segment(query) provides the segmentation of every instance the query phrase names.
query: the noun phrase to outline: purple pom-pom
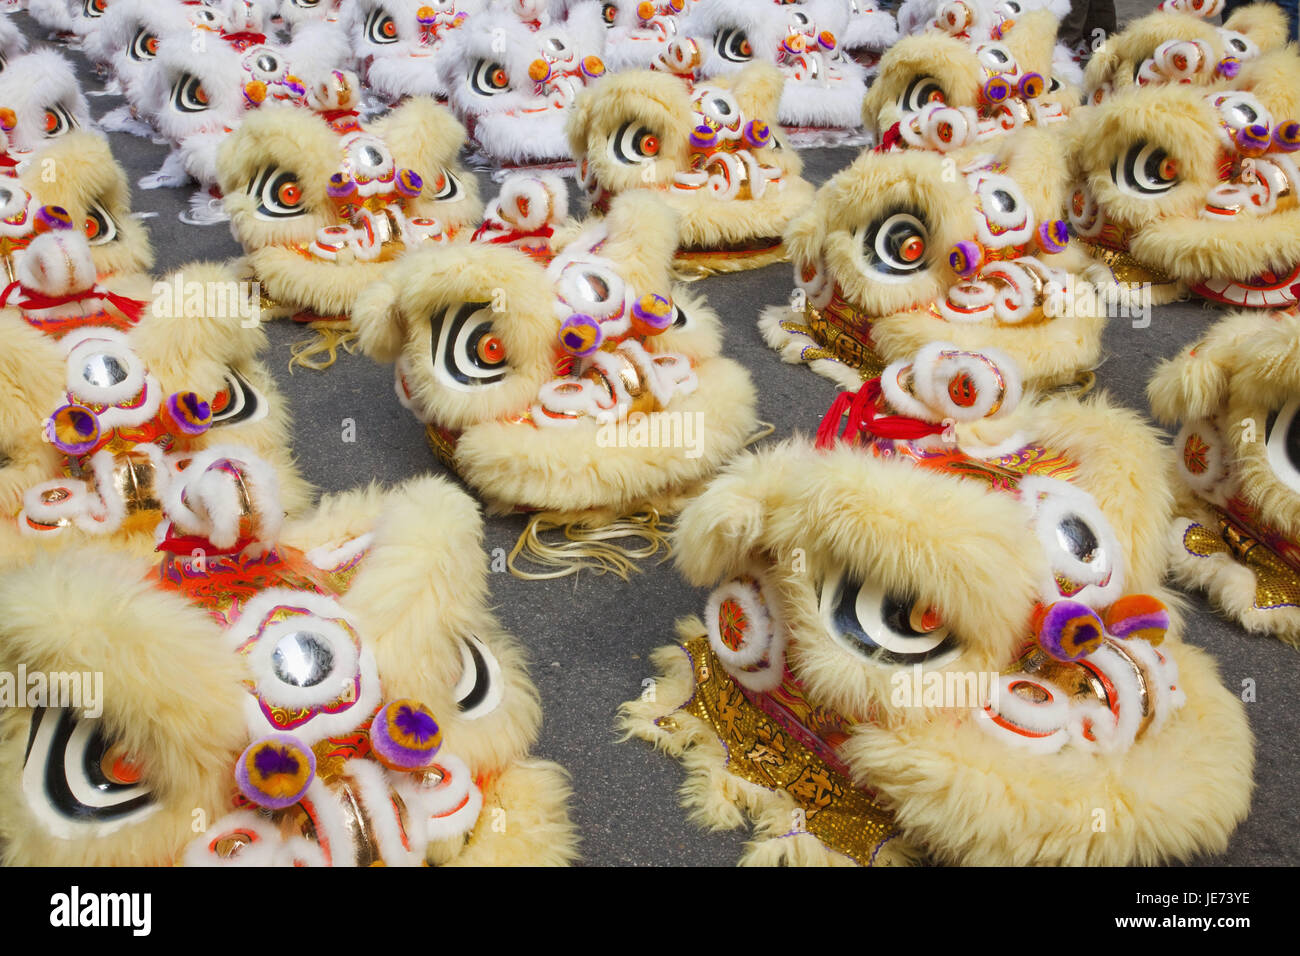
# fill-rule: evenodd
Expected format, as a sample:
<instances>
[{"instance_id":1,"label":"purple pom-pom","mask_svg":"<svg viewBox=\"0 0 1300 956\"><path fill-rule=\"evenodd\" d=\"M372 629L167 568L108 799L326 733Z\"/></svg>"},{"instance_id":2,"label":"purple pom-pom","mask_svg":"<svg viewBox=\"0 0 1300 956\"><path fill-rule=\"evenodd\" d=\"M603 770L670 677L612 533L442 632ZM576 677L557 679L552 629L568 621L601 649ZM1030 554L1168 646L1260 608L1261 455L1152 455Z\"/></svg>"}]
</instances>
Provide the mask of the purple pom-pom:
<instances>
[{"instance_id":1,"label":"purple pom-pom","mask_svg":"<svg viewBox=\"0 0 1300 956\"><path fill-rule=\"evenodd\" d=\"M1266 151L1272 141L1271 132L1267 124L1255 123L1238 129L1235 136L1236 143L1239 150L1247 155L1259 155Z\"/></svg>"},{"instance_id":2,"label":"purple pom-pom","mask_svg":"<svg viewBox=\"0 0 1300 956\"><path fill-rule=\"evenodd\" d=\"M1035 622L1038 642L1042 649L1053 658L1063 661L1075 661L1087 656L1101 646L1104 639L1104 625L1097 613L1088 606L1076 601L1063 600L1054 603L1040 612Z\"/></svg>"},{"instance_id":3,"label":"purple pom-pom","mask_svg":"<svg viewBox=\"0 0 1300 956\"><path fill-rule=\"evenodd\" d=\"M561 347L571 354L580 357L585 357L595 352L600 346L605 336L598 321L590 315L580 313L569 316L561 325L558 336Z\"/></svg>"},{"instance_id":4,"label":"purple pom-pom","mask_svg":"<svg viewBox=\"0 0 1300 956\"><path fill-rule=\"evenodd\" d=\"M192 392L177 392L168 397L166 405L168 417L177 430L188 436L201 435L209 429L212 419L210 404L201 400L197 394Z\"/></svg>"},{"instance_id":5,"label":"purple pom-pom","mask_svg":"<svg viewBox=\"0 0 1300 956\"><path fill-rule=\"evenodd\" d=\"M330 177L327 187L327 194L333 199L346 199L355 195L358 190L356 182L350 177L342 173L335 173Z\"/></svg>"},{"instance_id":6,"label":"purple pom-pom","mask_svg":"<svg viewBox=\"0 0 1300 956\"><path fill-rule=\"evenodd\" d=\"M413 170L404 168L399 170L395 179L396 190L402 195L408 198L418 196L423 188L423 181L421 176Z\"/></svg>"},{"instance_id":7,"label":"purple pom-pom","mask_svg":"<svg viewBox=\"0 0 1300 956\"><path fill-rule=\"evenodd\" d=\"M418 701L404 699L395 701L385 706L376 715L371 726L371 742L376 758L388 768L400 771L420 770L432 764L441 746L442 740L441 730L430 710Z\"/></svg>"},{"instance_id":8,"label":"purple pom-pom","mask_svg":"<svg viewBox=\"0 0 1300 956\"><path fill-rule=\"evenodd\" d=\"M753 120L746 125L743 136L747 145L754 148L764 148L772 142L772 134L768 125L759 120Z\"/></svg>"},{"instance_id":9,"label":"purple pom-pom","mask_svg":"<svg viewBox=\"0 0 1300 956\"><path fill-rule=\"evenodd\" d=\"M288 734L272 734L253 742L243 753L237 762L235 776L238 789L251 802L271 810L285 809L302 799L315 776L316 764L314 752L295 736Z\"/></svg>"},{"instance_id":10,"label":"purple pom-pom","mask_svg":"<svg viewBox=\"0 0 1300 956\"><path fill-rule=\"evenodd\" d=\"M1067 246L1070 238L1068 224L1062 220L1050 220L1040 224L1037 230L1039 244L1045 253L1052 254L1061 253Z\"/></svg>"},{"instance_id":11,"label":"purple pom-pom","mask_svg":"<svg viewBox=\"0 0 1300 956\"><path fill-rule=\"evenodd\" d=\"M53 205L44 205L37 211L33 225L36 233L69 229L73 227L71 216L64 207Z\"/></svg>"},{"instance_id":12,"label":"purple pom-pom","mask_svg":"<svg viewBox=\"0 0 1300 956\"><path fill-rule=\"evenodd\" d=\"M1005 101L1012 93L1012 88L1009 82L1001 75L995 75L984 84L983 91L985 101L991 104L999 104Z\"/></svg>"},{"instance_id":13,"label":"purple pom-pom","mask_svg":"<svg viewBox=\"0 0 1300 956\"><path fill-rule=\"evenodd\" d=\"M93 410L81 405L65 404L57 409L47 422L47 432L51 444L61 452L71 456L79 456L93 449L100 437L100 428L97 417Z\"/></svg>"},{"instance_id":14,"label":"purple pom-pom","mask_svg":"<svg viewBox=\"0 0 1300 956\"><path fill-rule=\"evenodd\" d=\"M1300 148L1300 122L1292 120L1279 123L1273 131L1273 144L1275 149L1284 152L1293 152Z\"/></svg>"},{"instance_id":15,"label":"purple pom-pom","mask_svg":"<svg viewBox=\"0 0 1300 956\"><path fill-rule=\"evenodd\" d=\"M701 124L693 129L690 136L690 145L697 150L707 149L713 147L717 142L717 134L709 125Z\"/></svg>"},{"instance_id":16,"label":"purple pom-pom","mask_svg":"<svg viewBox=\"0 0 1300 956\"><path fill-rule=\"evenodd\" d=\"M964 280L973 277L980 267L983 256L983 252L978 244L969 240L961 240L954 245L949 255L949 264L957 275Z\"/></svg>"}]
</instances>

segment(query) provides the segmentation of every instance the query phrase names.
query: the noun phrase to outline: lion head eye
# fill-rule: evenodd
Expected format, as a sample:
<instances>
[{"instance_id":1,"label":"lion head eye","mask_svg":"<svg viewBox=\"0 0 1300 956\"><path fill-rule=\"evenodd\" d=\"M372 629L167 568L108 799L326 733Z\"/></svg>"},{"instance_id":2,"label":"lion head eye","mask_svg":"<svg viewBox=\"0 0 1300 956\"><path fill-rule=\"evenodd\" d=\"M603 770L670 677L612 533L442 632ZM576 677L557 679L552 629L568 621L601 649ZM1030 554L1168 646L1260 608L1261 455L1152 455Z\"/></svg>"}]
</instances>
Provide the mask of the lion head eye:
<instances>
[{"instance_id":1,"label":"lion head eye","mask_svg":"<svg viewBox=\"0 0 1300 956\"><path fill-rule=\"evenodd\" d=\"M873 277L887 281L904 281L926 268L929 239L927 226L919 214L906 211L896 211L878 219L860 233L860 246L864 262Z\"/></svg>"},{"instance_id":2,"label":"lion head eye","mask_svg":"<svg viewBox=\"0 0 1300 956\"><path fill-rule=\"evenodd\" d=\"M1111 165L1111 179L1119 189L1130 194L1148 198L1168 192L1179 182L1177 162L1162 148L1150 143L1140 142L1132 146Z\"/></svg>"},{"instance_id":3,"label":"lion head eye","mask_svg":"<svg viewBox=\"0 0 1300 956\"><path fill-rule=\"evenodd\" d=\"M858 581L846 575L834 577L823 586L820 602L822 623L832 638L842 646L872 663L884 666L902 666L924 662L938 664L950 660L960 652L960 644L938 608L911 595L889 591L871 582Z\"/></svg>"},{"instance_id":4,"label":"lion head eye","mask_svg":"<svg viewBox=\"0 0 1300 956\"><path fill-rule=\"evenodd\" d=\"M441 311L433 321L433 362L435 374L444 385L462 390L494 385L504 380L507 370L506 348L492 326L495 314L489 303L466 303Z\"/></svg>"}]
</instances>

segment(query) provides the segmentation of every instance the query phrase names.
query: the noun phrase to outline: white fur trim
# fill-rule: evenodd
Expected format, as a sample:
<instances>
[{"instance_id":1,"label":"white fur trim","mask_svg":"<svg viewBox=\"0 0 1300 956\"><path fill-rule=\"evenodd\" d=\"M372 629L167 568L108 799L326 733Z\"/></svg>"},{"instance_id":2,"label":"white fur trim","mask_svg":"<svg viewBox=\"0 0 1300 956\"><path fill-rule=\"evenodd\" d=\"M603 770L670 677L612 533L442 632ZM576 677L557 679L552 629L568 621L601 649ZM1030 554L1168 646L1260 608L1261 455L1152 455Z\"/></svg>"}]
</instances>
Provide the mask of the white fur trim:
<instances>
[{"instance_id":1,"label":"white fur trim","mask_svg":"<svg viewBox=\"0 0 1300 956\"><path fill-rule=\"evenodd\" d=\"M1030 510L1036 536L1048 560L1049 570L1042 583L1042 596L1047 604L1061 598L1054 572L1084 586L1069 597L1096 610L1103 610L1125 593L1125 559L1114 530L1092 496L1080 487L1067 482L1042 476L1030 476L1021 480L1018 491L1021 500ZM1068 516L1078 517L1088 526L1103 554L1103 560L1097 564L1082 562L1063 548L1058 535L1058 526Z\"/></svg>"}]
</instances>

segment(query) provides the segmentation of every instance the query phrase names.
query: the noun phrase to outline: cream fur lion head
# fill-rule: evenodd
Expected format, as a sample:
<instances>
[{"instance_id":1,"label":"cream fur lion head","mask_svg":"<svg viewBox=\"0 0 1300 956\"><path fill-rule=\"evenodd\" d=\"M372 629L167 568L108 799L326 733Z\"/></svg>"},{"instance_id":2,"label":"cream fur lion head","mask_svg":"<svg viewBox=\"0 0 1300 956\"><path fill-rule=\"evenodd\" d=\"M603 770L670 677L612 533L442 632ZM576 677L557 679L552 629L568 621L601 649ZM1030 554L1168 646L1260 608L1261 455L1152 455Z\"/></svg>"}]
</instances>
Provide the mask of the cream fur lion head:
<instances>
[{"instance_id":1,"label":"cream fur lion head","mask_svg":"<svg viewBox=\"0 0 1300 956\"><path fill-rule=\"evenodd\" d=\"M607 209L611 198L635 189L655 189L681 217L680 261L684 267L704 272L756 267L786 257L779 236L791 219L812 200L812 187L800 177L802 162L777 124L776 107L781 87L779 74L769 66L756 64L730 78L698 83L666 71L633 71L606 77L580 96L569 120L568 137L586 196L596 211Z\"/></svg>"},{"instance_id":2,"label":"cream fur lion head","mask_svg":"<svg viewBox=\"0 0 1300 956\"><path fill-rule=\"evenodd\" d=\"M1073 231L1109 264L1116 277L1163 284L1167 289L1187 288L1204 297L1230 305L1282 309L1297 300L1291 289L1300 279L1300 207L1295 196L1300 180L1295 158L1300 139L1300 59L1291 48L1263 54L1245 65L1230 88L1210 89L1184 84L1137 88L1088 109L1071 125L1072 151L1081 175L1068 212Z\"/></svg>"},{"instance_id":3,"label":"cream fur lion head","mask_svg":"<svg viewBox=\"0 0 1300 956\"><path fill-rule=\"evenodd\" d=\"M1229 86L1243 64L1286 43L1287 23L1285 13L1274 4L1256 3L1236 8L1223 26L1208 22L1202 17L1218 16L1218 10L1209 14L1205 10L1222 5L1214 2L1194 12L1181 5L1164 8L1131 22L1119 33L1112 36L1091 56L1085 71L1085 93L1088 103L1099 103L1109 96L1137 86L1177 83L1203 87Z\"/></svg>"},{"instance_id":4,"label":"cream fur lion head","mask_svg":"<svg viewBox=\"0 0 1300 956\"><path fill-rule=\"evenodd\" d=\"M1079 92L1066 76L1054 74L1053 53L1058 22L1048 11L1036 10L986 31L956 32L936 30L902 38L881 57L878 77L868 91L863 106L863 121L880 143L894 124L914 122L917 115L936 102L951 108L974 111L981 140L1028 126L1052 127L1064 121L1079 98ZM946 6L965 9L965 4L955 3Z\"/></svg>"},{"instance_id":5,"label":"cream fur lion head","mask_svg":"<svg viewBox=\"0 0 1300 956\"><path fill-rule=\"evenodd\" d=\"M0 400L0 504L5 526L37 538L108 537L150 547L166 494L186 460L212 446L234 441L246 446L277 471L285 509L295 514L305 506L309 490L297 475L289 449L289 420L270 373L255 358L267 341L258 323L256 290L223 267L191 263L157 283L142 273L102 276L88 238L64 216L62 229L48 206L33 214L55 222L25 247L0 315L7 345L0 359L0 379L7 383Z\"/></svg>"},{"instance_id":6,"label":"cream fur lion head","mask_svg":"<svg viewBox=\"0 0 1300 956\"><path fill-rule=\"evenodd\" d=\"M1162 422L1178 428L1173 457L1182 489L1179 506L1180 521L1173 546L1175 574L1186 584L1207 589L1217 605L1252 631L1275 634L1292 644L1300 643L1300 619L1288 594L1300 580L1295 567L1300 526L1300 423L1297 419L1300 392L1295 353L1300 327L1298 314L1257 311L1235 313L1218 322L1203 338L1157 368L1148 389L1153 411Z\"/></svg>"},{"instance_id":7,"label":"cream fur lion head","mask_svg":"<svg viewBox=\"0 0 1300 956\"><path fill-rule=\"evenodd\" d=\"M521 176L506 183L473 242L410 254L359 298L354 318L363 350L380 361L396 361L398 397L426 424L436 449L495 508L523 507L569 513L594 511L622 513L651 502L664 509L741 446L753 427L753 388L743 369L721 356L719 320L699 299L672 285L670 268L677 239L675 216L655 195L637 190L616 199L608 216L578 225L561 225L565 201L562 180Z\"/></svg>"},{"instance_id":8,"label":"cream fur lion head","mask_svg":"<svg viewBox=\"0 0 1300 956\"><path fill-rule=\"evenodd\" d=\"M132 216L130 191L125 172L113 155L108 141L100 134L89 132L72 132L51 142L31 155L22 170L19 183L29 197L28 208L32 218L42 206L59 206L68 213L71 223L83 232L89 244L97 273L103 278L134 276L147 271L153 264L154 256L146 228Z\"/></svg>"},{"instance_id":9,"label":"cream fur lion head","mask_svg":"<svg viewBox=\"0 0 1300 956\"><path fill-rule=\"evenodd\" d=\"M81 865L288 865L555 864L573 857L563 772L554 764L522 760L537 736L541 712L517 642L502 630L488 608L481 522L471 499L444 480L426 477L386 493L374 488L328 497L304 521L285 524L276 540L238 550L171 533L152 560L101 547L38 550L0 570L0 667L7 673L70 674L84 696L32 695L25 685L0 717L0 841L6 863ZM191 488L250 471L239 449L228 449ZM508 806L511 835L499 836L492 818Z\"/></svg>"},{"instance_id":10,"label":"cream fur lion head","mask_svg":"<svg viewBox=\"0 0 1300 956\"><path fill-rule=\"evenodd\" d=\"M992 142L992 153L946 156L926 148L868 152L821 187L812 206L786 230L798 288L790 306L770 307L759 322L769 343L793 362L804 362L848 385L878 373L883 363L910 355L929 341L949 340L969 348L991 345L1011 355L1031 382L1055 385L1092 366L1098 356L1104 319L1087 284L1075 281L1088 257L1069 249L1064 223L1056 218L1066 191L1067 169L1050 132L1027 129ZM970 129L960 112L936 104L925 115L928 129Z\"/></svg>"},{"instance_id":11,"label":"cream fur lion head","mask_svg":"<svg viewBox=\"0 0 1300 956\"><path fill-rule=\"evenodd\" d=\"M352 107L359 91L351 74L334 74L313 96L342 98L346 108L321 113L288 107L267 108L250 116L224 145L218 157L219 181L235 235L247 251L255 271L271 297L288 306L330 316L349 314L358 293L366 284L383 277L403 251L426 244L444 244L481 212L476 180L459 166L458 155L465 131L447 111L425 97L410 100L376 122L363 124Z\"/></svg>"},{"instance_id":12,"label":"cream fur lion head","mask_svg":"<svg viewBox=\"0 0 1300 956\"><path fill-rule=\"evenodd\" d=\"M861 863L874 861L894 831L925 856L950 862L1005 865L1151 863L1221 849L1250 804L1251 736L1239 701L1220 686L1209 658L1179 640L1180 625L1162 585L1172 494L1161 472L1150 468L1161 447L1153 428L1104 399L1021 399L1019 379L1007 357L937 343L887 368L880 379L837 401L813 445L799 439L739 457L682 511L675 534L677 565L691 585L715 588L702 624L680 625L704 706L628 705L629 726L672 747L677 734L724 741L733 767L758 758L782 799L750 803L766 837L788 836L790 807L805 809L804 833ZM797 785L779 754L802 766L792 742L817 755L800 780L821 780L820 789ZM687 786L707 821L721 817L706 808L726 801L700 778ZM893 831L847 797L857 787L892 815ZM728 680L758 704L754 724ZM818 830L823 809L841 824L837 832ZM1095 807L1107 816L1104 834L1087 824ZM805 848L769 852L817 862ZM871 824L873 839L864 845L850 835ZM725 772L694 759L696 774Z\"/></svg>"}]
</instances>

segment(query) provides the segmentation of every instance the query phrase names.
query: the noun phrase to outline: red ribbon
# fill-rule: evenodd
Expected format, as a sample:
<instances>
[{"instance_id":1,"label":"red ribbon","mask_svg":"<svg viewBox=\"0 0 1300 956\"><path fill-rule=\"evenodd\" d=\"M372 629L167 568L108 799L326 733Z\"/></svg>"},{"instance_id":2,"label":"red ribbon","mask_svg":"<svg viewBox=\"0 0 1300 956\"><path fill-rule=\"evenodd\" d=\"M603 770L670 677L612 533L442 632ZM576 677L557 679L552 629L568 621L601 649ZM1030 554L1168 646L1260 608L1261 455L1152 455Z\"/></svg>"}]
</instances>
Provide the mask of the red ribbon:
<instances>
[{"instance_id":1,"label":"red ribbon","mask_svg":"<svg viewBox=\"0 0 1300 956\"><path fill-rule=\"evenodd\" d=\"M944 427L941 423L932 423L909 417L880 415L882 390L880 377L866 382L856 393L840 392L820 424L817 432L816 447L820 449L832 448L837 440L852 444L860 433L891 440L914 440L943 433ZM847 418L841 435L840 423L847 411Z\"/></svg>"},{"instance_id":2,"label":"red ribbon","mask_svg":"<svg viewBox=\"0 0 1300 956\"><path fill-rule=\"evenodd\" d=\"M75 302L82 302L93 299L110 303L125 317L133 323L139 321L148 303L95 287L85 291L66 296L49 296L24 288L18 280L9 284L0 295L0 307L8 304L9 297L16 289L20 289L26 297L16 304L24 310L39 311L57 308Z\"/></svg>"},{"instance_id":3,"label":"red ribbon","mask_svg":"<svg viewBox=\"0 0 1300 956\"><path fill-rule=\"evenodd\" d=\"M156 547L154 551L177 555L190 555L197 552L206 556L217 557L239 554L256 540L254 537L240 537L231 548L226 549L218 548L203 536L175 534L169 523L163 540Z\"/></svg>"},{"instance_id":4,"label":"red ribbon","mask_svg":"<svg viewBox=\"0 0 1300 956\"><path fill-rule=\"evenodd\" d=\"M324 110L320 114L325 121L331 124L344 119L350 119L354 120L358 118L359 114L357 110L341 109Z\"/></svg>"},{"instance_id":5,"label":"red ribbon","mask_svg":"<svg viewBox=\"0 0 1300 956\"><path fill-rule=\"evenodd\" d=\"M554 231L553 227L548 225L533 231L526 232L517 230L513 230L505 234L486 240L482 238L489 229L496 228L496 224L489 222L485 222L476 229L471 239L472 243L486 241L490 244L503 244L516 242L523 239L532 238L549 239L553 237Z\"/></svg>"},{"instance_id":6,"label":"red ribbon","mask_svg":"<svg viewBox=\"0 0 1300 956\"><path fill-rule=\"evenodd\" d=\"M887 152L896 145L902 142L900 127L902 123L896 122L884 133L881 143L872 152Z\"/></svg>"},{"instance_id":7,"label":"red ribbon","mask_svg":"<svg viewBox=\"0 0 1300 956\"><path fill-rule=\"evenodd\" d=\"M241 50L241 44L252 45L261 45L265 44L267 38L265 34L248 31L242 31L244 32L222 33L222 39Z\"/></svg>"}]
</instances>

